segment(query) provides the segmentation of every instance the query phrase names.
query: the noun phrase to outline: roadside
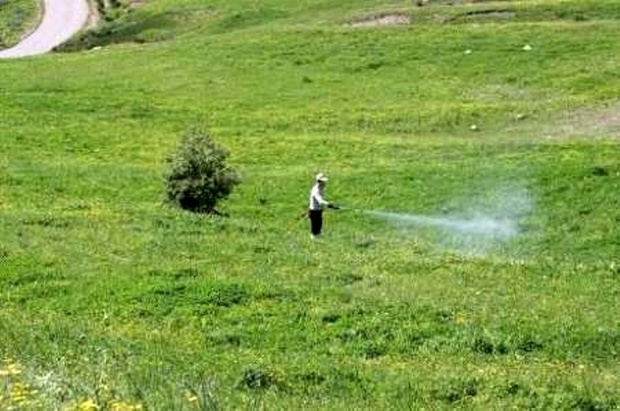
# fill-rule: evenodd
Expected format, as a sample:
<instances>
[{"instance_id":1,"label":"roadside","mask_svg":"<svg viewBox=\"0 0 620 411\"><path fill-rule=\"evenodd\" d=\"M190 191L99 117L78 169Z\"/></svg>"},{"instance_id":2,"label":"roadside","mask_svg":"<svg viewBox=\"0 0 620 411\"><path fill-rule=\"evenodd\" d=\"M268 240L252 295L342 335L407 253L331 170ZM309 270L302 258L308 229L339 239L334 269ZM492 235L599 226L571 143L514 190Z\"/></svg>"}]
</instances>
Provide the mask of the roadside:
<instances>
[{"instance_id":1,"label":"roadside","mask_svg":"<svg viewBox=\"0 0 620 411\"><path fill-rule=\"evenodd\" d=\"M88 23L91 12L90 6L87 0L44 0L44 14L40 25L28 36L15 46L6 50L0 51L0 58L15 58L31 56L47 53L70 38L78 32Z\"/></svg>"},{"instance_id":2,"label":"roadside","mask_svg":"<svg viewBox=\"0 0 620 411\"><path fill-rule=\"evenodd\" d=\"M0 50L14 46L22 39L26 37L35 30L42 20L44 7L43 0L14 0L0 4Z\"/></svg>"}]
</instances>

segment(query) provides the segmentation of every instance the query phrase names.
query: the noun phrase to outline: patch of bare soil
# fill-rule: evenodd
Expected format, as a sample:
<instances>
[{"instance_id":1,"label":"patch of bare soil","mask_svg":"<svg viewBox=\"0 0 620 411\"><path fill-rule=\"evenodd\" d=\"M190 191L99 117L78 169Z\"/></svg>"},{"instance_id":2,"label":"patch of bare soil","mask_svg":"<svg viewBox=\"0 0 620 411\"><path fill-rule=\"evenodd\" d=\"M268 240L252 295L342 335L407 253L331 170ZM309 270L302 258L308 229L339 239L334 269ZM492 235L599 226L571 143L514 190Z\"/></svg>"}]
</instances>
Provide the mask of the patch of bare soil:
<instances>
[{"instance_id":1,"label":"patch of bare soil","mask_svg":"<svg viewBox=\"0 0 620 411\"><path fill-rule=\"evenodd\" d=\"M620 137L620 102L616 102L601 108L594 108L571 111L562 114L560 118L551 126L546 134L551 138L578 136L587 137L613 136L617 138Z\"/></svg>"},{"instance_id":2,"label":"patch of bare soil","mask_svg":"<svg viewBox=\"0 0 620 411\"><path fill-rule=\"evenodd\" d=\"M551 119L547 121L526 121L523 123L516 124L512 127L507 127L507 131L554 140L562 139L581 138L595 139L600 138L611 138L620 139L620 101L614 102L602 107L586 108L573 110L569 110L553 115ZM517 115L516 120L523 120L528 118Z\"/></svg>"},{"instance_id":3,"label":"patch of bare soil","mask_svg":"<svg viewBox=\"0 0 620 411\"><path fill-rule=\"evenodd\" d=\"M346 24L346 26L351 27L372 27L376 26L399 25L405 25L410 24L411 20L410 16L403 14L393 13L395 14L387 14L374 16L354 21L350 23Z\"/></svg>"}]
</instances>

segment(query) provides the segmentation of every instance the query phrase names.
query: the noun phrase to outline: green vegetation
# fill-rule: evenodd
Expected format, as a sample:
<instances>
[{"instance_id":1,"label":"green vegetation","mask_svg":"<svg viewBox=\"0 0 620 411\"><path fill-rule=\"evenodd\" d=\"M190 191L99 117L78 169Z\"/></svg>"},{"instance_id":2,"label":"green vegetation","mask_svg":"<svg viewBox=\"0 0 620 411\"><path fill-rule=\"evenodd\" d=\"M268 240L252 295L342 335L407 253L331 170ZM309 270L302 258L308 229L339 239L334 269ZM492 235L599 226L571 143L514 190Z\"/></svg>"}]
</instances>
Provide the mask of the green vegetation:
<instances>
[{"instance_id":1,"label":"green vegetation","mask_svg":"<svg viewBox=\"0 0 620 411\"><path fill-rule=\"evenodd\" d=\"M451 408L614 409L620 405L620 259L620 206L619 77L620 17L616 0L542 0L448 5L438 0L418 8L410 1L151 0L116 20L136 28L135 34L165 29L164 40L143 45L130 36L109 37L100 50L5 62L0 67L3 84L0 171L0 353L0 408L105 407L109 409L230 409L247 408L290 409ZM433 215L492 209L514 193L531 201L531 210L521 218L519 238L473 255L448 245L437 235L351 211L327 213L324 241L311 242L303 214L313 175L320 170L330 175L328 198L356 208ZM231 153L230 162L244 180L222 205L229 218L195 215L165 205L164 157L175 147L179 135L192 128L208 129ZM396 12L411 16L411 25L351 28L347 22ZM468 14L472 10L514 9L516 14Z\"/></svg>"},{"instance_id":2,"label":"green vegetation","mask_svg":"<svg viewBox=\"0 0 620 411\"><path fill-rule=\"evenodd\" d=\"M17 43L29 29L33 28L38 20L41 7L41 3L37 0L0 0L0 49L7 48Z\"/></svg>"},{"instance_id":3,"label":"green vegetation","mask_svg":"<svg viewBox=\"0 0 620 411\"><path fill-rule=\"evenodd\" d=\"M196 212L219 214L216 208L217 203L229 196L235 185L239 184L239 175L226 164L229 154L225 149L215 142L211 136L203 131L194 131L185 135L176 150L167 157L168 168L165 176L167 197L170 202L185 210Z\"/></svg>"}]
</instances>

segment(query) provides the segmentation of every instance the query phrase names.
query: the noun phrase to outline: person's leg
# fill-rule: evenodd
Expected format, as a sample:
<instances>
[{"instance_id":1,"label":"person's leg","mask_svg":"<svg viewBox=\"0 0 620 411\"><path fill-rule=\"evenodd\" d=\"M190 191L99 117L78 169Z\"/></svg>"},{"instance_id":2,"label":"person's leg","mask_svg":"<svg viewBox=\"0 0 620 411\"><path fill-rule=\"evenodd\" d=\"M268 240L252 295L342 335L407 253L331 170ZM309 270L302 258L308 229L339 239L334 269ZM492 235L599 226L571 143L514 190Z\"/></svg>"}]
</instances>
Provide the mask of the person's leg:
<instances>
[{"instance_id":1,"label":"person's leg","mask_svg":"<svg viewBox=\"0 0 620 411\"><path fill-rule=\"evenodd\" d=\"M320 235L322 228L322 211L320 210L310 210L309 213L311 229L311 234L315 237L319 235Z\"/></svg>"},{"instance_id":2,"label":"person's leg","mask_svg":"<svg viewBox=\"0 0 620 411\"><path fill-rule=\"evenodd\" d=\"M313 210L309 210L308 213L308 217L310 224L310 232L312 236L314 236L315 226L315 219Z\"/></svg>"}]
</instances>

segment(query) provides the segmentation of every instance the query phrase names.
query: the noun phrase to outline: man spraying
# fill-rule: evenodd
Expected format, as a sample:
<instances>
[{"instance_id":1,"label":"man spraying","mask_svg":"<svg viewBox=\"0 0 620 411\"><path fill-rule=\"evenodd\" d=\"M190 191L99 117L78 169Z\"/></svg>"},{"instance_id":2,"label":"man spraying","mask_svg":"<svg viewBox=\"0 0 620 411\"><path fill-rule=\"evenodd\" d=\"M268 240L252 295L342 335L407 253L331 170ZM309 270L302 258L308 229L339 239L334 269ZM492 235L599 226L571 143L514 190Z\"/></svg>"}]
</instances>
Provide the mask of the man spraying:
<instances>
[{"instance_id":1,"label":"man spraying","mask_svg":"<svg viewBox=\"0 0 620 411\"><path fill-rule=\"evenodd\" d=\"M328 178L322 173L316 174L315 183L310 191L309 202L309 216L311 232L311 239L318 239L321 233L323 224L323 207L335 209L339 209L338 206L324 199L324 192Z\"/></svg>"}]
</instances>

